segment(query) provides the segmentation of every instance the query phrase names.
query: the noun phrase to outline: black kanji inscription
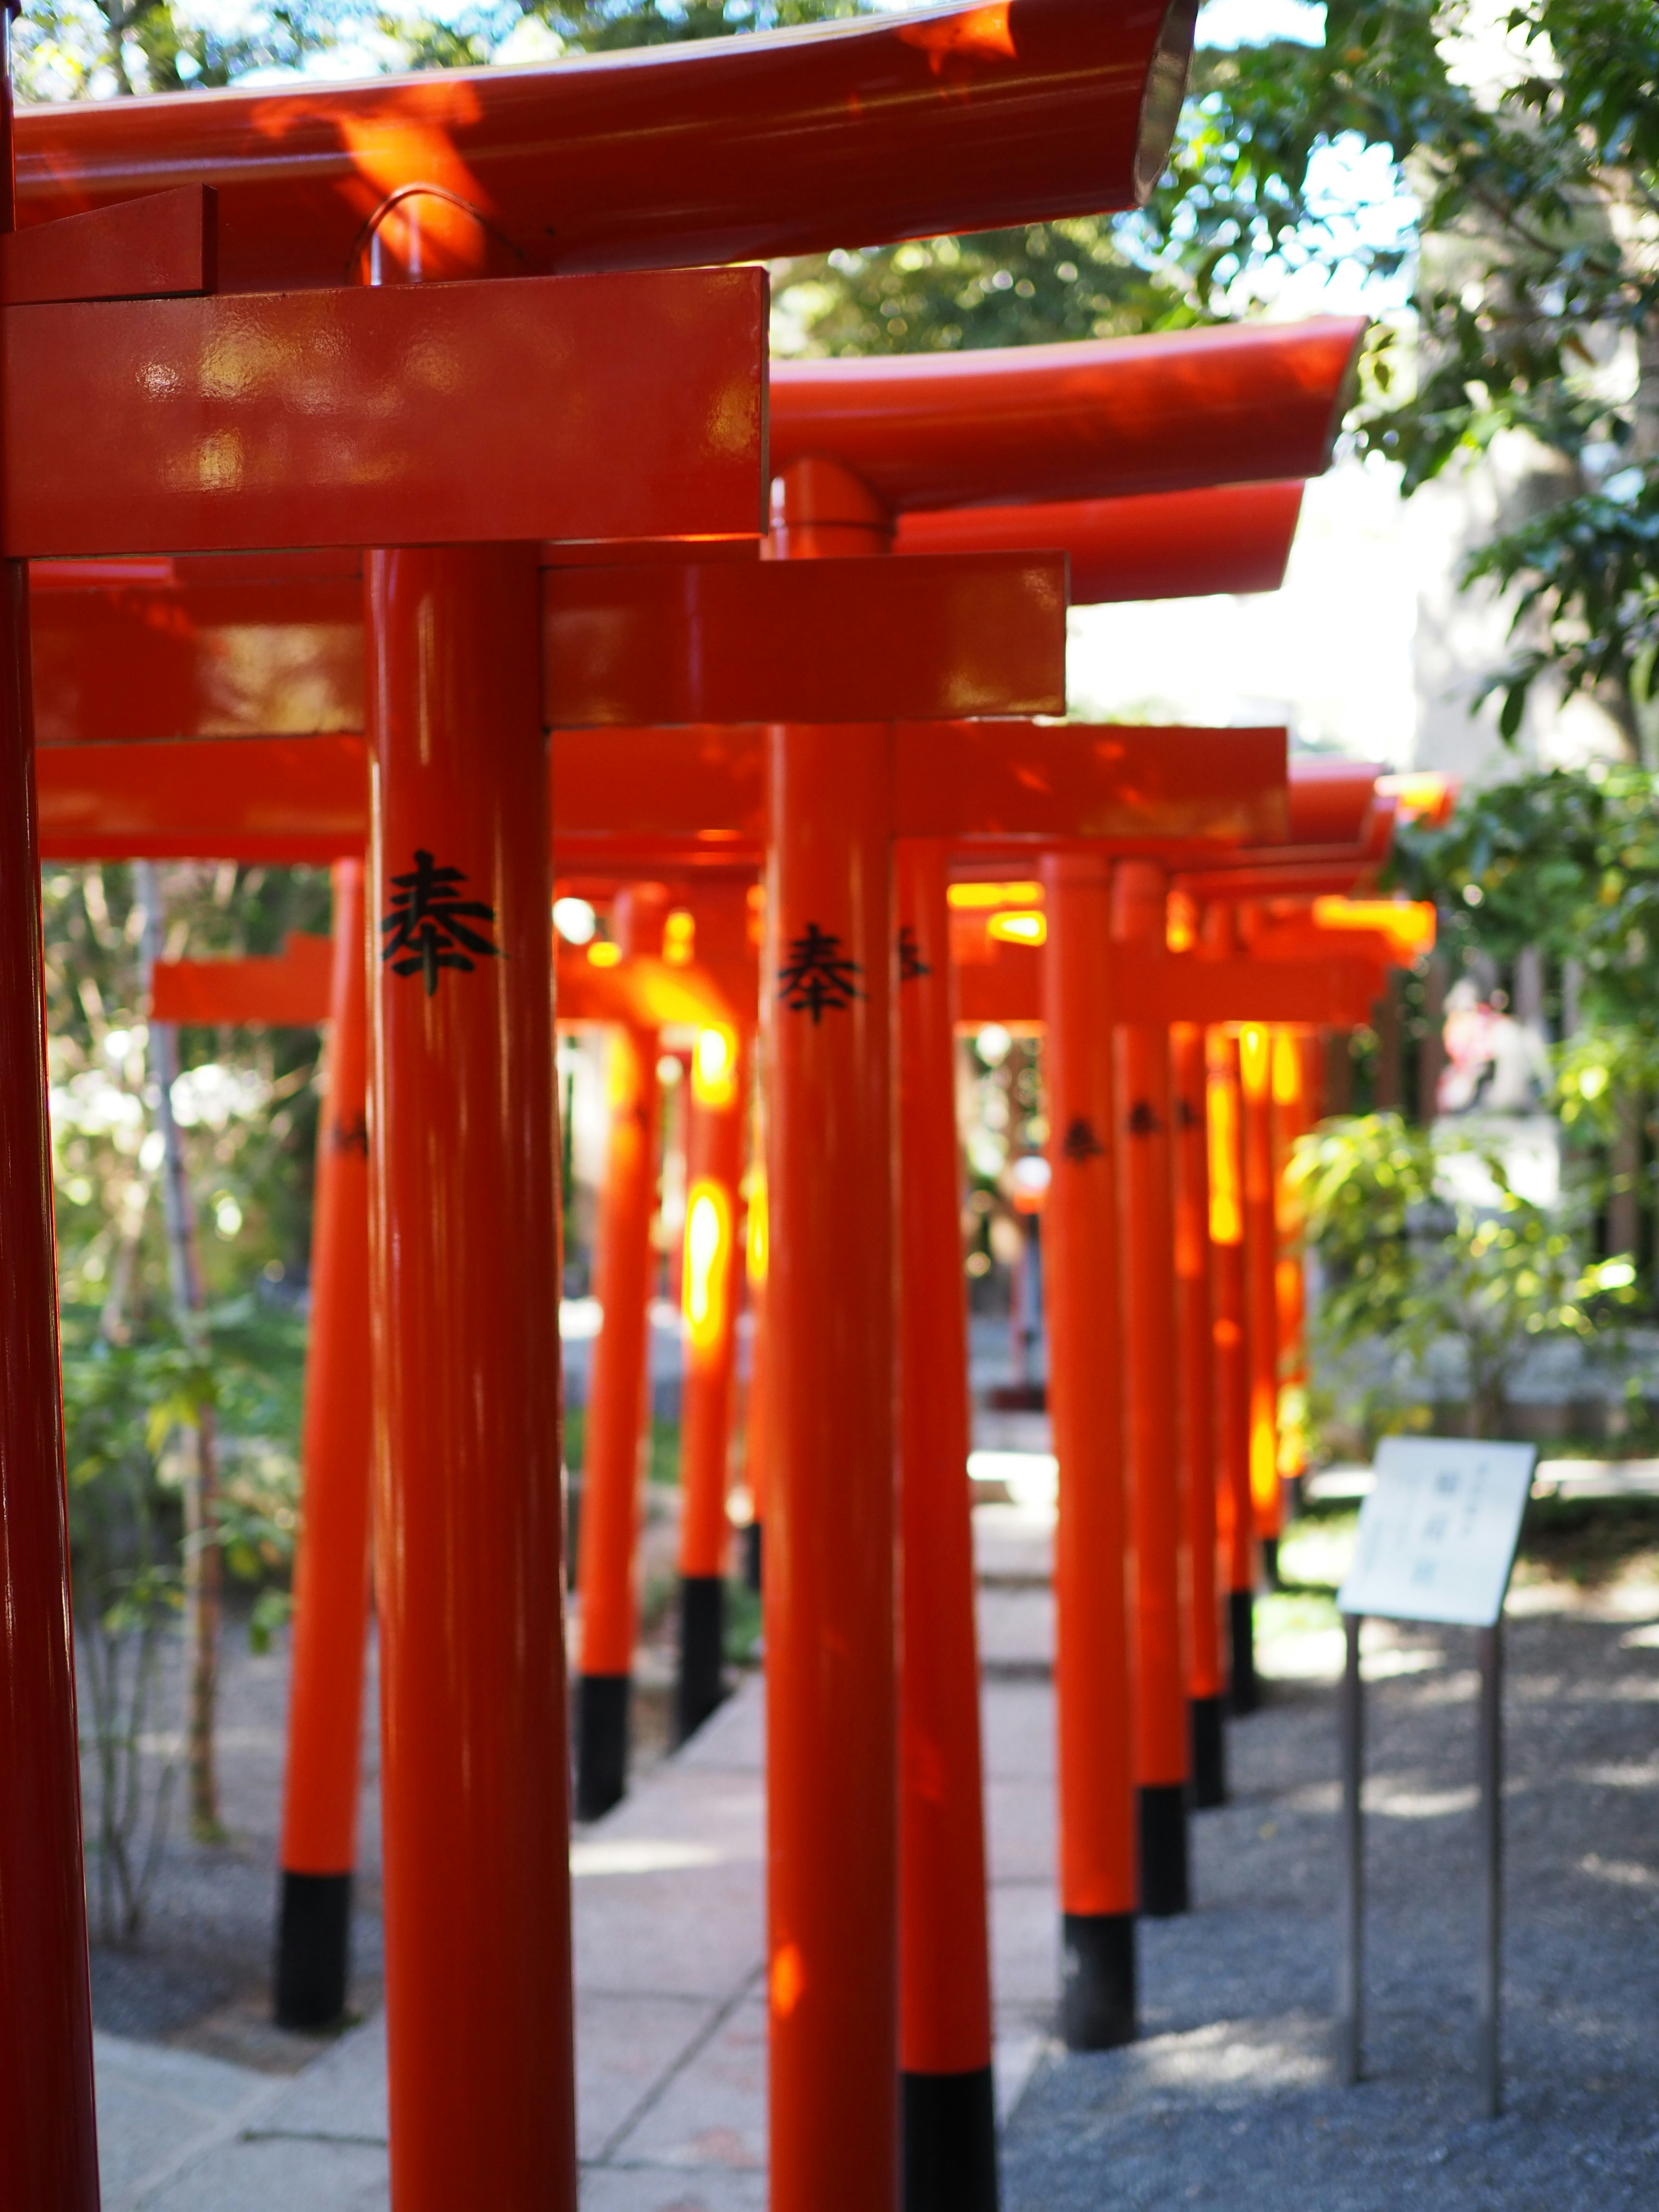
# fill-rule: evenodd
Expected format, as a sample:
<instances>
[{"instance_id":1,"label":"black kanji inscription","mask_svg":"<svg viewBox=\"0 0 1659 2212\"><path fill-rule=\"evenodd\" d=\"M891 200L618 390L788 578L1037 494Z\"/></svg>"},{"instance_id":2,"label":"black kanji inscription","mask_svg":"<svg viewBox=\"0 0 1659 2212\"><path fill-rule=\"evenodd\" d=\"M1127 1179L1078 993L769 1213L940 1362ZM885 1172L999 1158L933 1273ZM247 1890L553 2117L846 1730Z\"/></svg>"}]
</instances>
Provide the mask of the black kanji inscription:
<instances>
[{"instance_id":1,"label":"black kanji inscription","mask_svg":"<svg viewBox=\"0 0 1659 2212\"><path fill-rule=\"evenodd\" d=\"M1126 1126L1128 1133L1134 1136L1144 1137L1160 1133L1162 1126L1152 1104L1143 1100L1135 1102L1127 1116Z\"/></svg>"},{"instance_id":2,"label":"black kanji inscription","mask_svg":"<svg viewBox=\"0 0 1659 2212\"><path fill-rule=\"evenodd\" d=\"M468 924L479 921L494 924L495 908L483 902L458 898L454 888L467 880L463 871L437 866L430 851L416 849L413 871L392 878L392 910L381 921L382 933L389 938L381 956L398 977L422 973L428 997L435 994L441 968L472 972L476 963L468 954L501 957L499 948Z\"/></svg>"},{"instance_id":3,"label":"black kanji inscription","mask_svg":"<svg viewBox=\"0 0 1659 2212\"><path fill-rule=\"evenodd\" d=\"M1091 1123L1086 1117L1079 1115L1073 1118L1066 1128L1061 1147L1064 1157L1073 1164L1083 1164L1103 1154L1104 1148Z\"/></svg>"},{"instance_id":4,"label":"black kanji inscription","mask_svg":"<svg viewBox=\"0 0 1659 2212\"><path fill-rule=\"evenodd\" d=\"M365 1117L360 1115L355 1120L337 1125L334 1130L331 1141L333 1148L337 1152L354 1153L367 1158L368 1150L368 1136Z\"/></svg>"},{"instance_id":5,"label":"black kanji inscription","mask_svg":"<svg viewBox=\"0 0 1659 2212\"><path fill-rule=\"evenodd\" d=\"M1175 1103L1175 1118L1177 1127L1183 1130L1194 1129L1204 1125L1205 1117L1201 1109L1183 1095L1176 1097Z\"/></svg>"},{"instance_id":6,"label":"black kanji inscription","mask_svg":"<svg viewBox=\"0 0 1659 2212\"><path fill-rule=\"evenodd\" d=\"M930 965L923 961L915 930L908 924L900 929L898 942L900 978L901 983L920 979L932 973Z\"/></svg>"},{"instance_id":7,"label":"black kanji inscription","mask_svg":"<svg viewBox=\"0 0 1659 2212\"><path fill-rule=\"evenodd\" d=\"M844 1009L865 995L854 980L862 972L859 963L842 956L840 936L823 932L815 922L809 922L805 934L790 941L788 963L778 971L781 1002L790 1011L809 1011L816 1026L825 1010Z\"/></svg>"}]
</instances>

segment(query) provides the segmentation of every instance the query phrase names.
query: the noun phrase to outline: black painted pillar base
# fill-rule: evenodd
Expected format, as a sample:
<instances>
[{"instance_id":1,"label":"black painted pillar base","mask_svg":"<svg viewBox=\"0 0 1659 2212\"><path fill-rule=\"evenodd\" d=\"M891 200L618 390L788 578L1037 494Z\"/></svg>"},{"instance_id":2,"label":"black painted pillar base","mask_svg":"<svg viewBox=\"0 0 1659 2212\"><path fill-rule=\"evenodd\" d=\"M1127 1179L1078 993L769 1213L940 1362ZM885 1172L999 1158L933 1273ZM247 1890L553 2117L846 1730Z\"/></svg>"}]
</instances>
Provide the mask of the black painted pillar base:
<instances>
[{"instance_id":1,"label":"black painted pillar base","mask_svg":"<svg viewBox=\"0 0 1659 2212\"><path fill-rule=\"evenodd\" d=\"M763 1523L758 1520L750 1520L743 1531L743 1556L744 1578L749 1589L758 1595L763 1589Z\"/></svg>"},{"instance_id":2,"label":"black painted pillar base","mask_svg":"<svg viewBox=\"0 0 1659 2212\"><path fill-rule=\"evenodd\" d=\"M1254 1592L1248 1590L1233 1590L1228 1595L1231 1653L1231 1709L1235 1716L1247 1716L1258 1709L1260 1696L1254 1653Z\"/></svg>"},{"instance_id":3,"label":"black painted pillar base","mask_svg":"<svg viewBox=\"0 0 1659 2212\"><path fill-rule=\"evenodd\" d=\"M1150 1917L1175 1917L1189 1910L1187 1790L1184 1784L1142 1785L1137 1790L1139 1838L1141 1911Z\"/></svg>"},{"instance_id":4,"label":"black painted pillar base","mask_svg":"<svg viewBox=\"0 0 1659 2212\"><path fill-rule=\"evenodd\" d=\"M1137 2034L1135 1917L1133 1914L1063 1915L1060 2023L1066 2048L1079 2051L1115 2048L1133 2041Z\"/></svg>"},{"instance_id":5,"label":"black painted pillar base","mask_svg":"<svg viewBox=\"0 0 1659 2212\"><path fill-rule=\"evenodd\" d=\"M317 1875L283 1870L280 1875L273 2011L276 2025L289 2029L322 2029L338 2024L345 2012L349 1966L349 1941L353 1877L351 1872Z\"/></svg>"},{"instance_id":6,"label":"black painted pillar base","mask_svg":"<svg viewBox=\"0 0 1659 2212\"><path fill-rule=\"evenodd\" d=\"M626 1793L631 1677L580 1674L577 1678L574 1730L576 1741L574 1816L581 1821L595 1820L613 1808Z\"/></svg>"},{"instance_id":7,"label":"black painted pillar base","mask_svg":"<svg viewBox=\"0 0 1659 2212\"><path fill-rule=\"evenodd\" d=\"M676 1744L684 1744L708 1720L726 1697L724 1673L725 1587L722 1577L681 1577L680 1588L681 1635L675 1723Z\"/></svg>"},{"instance_id":8,"label":"black painted pillar base","mask_svg":"<svg viewBox=\"0 0 1659 2212\"><path fill-rule=\"evenodd\" d=\"M998 2212L995 2121L992 2069L988 2065L971 2072L948 2074L904 2073L901 2075L903 2212Z\"/></svg>"},{"instance_id":9,"label":"black painted pillar base","mask_svg":"<svg viewBox=\"0 0 1659 2212\"><path fill-rule=\"evenodd\" d=\"M1223 1699L1218 1695L1191 1698L1189 1707L1192 1768L1192 1803L1195 1809L1209 1809L1224 1804L1227 1799L1225 1746Z\"/></svg>"},{"instance_id":10,"label":"black painted pillar base","mask_svg":"<svg viewBox=\"0 0 1659 2212\"><path fill-rule=\"evenodd\" d=\"M1268 1590L1279 1590L1281 1587L1279 1560L1279 1540L1277 1537L1263 1537L1261 1545L1263 1576Z\"/></svg>"},{"instance_id":11,"label":"black painted pillar base","mask_svg":"<svg viewBox=\"0 0 1659 2212\"><path fill-rule=\"evenodd\" d=\"M1286 1525L1300 1518L1304 1509L1304 1478L1300 1474L1282 1478L1280 1492L1282 1517Z\"/></svg>"}]
</instances>

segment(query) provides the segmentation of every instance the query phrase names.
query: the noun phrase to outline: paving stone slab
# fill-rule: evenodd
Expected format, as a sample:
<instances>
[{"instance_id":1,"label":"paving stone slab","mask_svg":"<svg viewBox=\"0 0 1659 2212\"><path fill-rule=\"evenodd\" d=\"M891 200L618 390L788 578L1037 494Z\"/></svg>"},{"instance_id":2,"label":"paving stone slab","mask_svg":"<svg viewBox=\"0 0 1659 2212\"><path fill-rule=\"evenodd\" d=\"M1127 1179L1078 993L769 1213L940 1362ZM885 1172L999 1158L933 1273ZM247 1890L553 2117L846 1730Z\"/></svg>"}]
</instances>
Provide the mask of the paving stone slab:
<instances>
[{"instance_id":1,"label":"paving stone slab","mask_svg":"<svg viewBox=\"0 0 1659 2212\"><path fill-rule=\"evenodd\" d=\"M260 2111L279 2086L264 2075L196 2054L99 2033L93 2039L103 2199L107 2212L120 2212L148 2187L179 2169L189 2159L232 2132L244 2118Z\"/></svg>"},{"instance_id":2,"label":"paving stone slab","mask_svg":"<svg viewBox=\"0 0 1659 2212\"><path fill-rule=\"evenodd\" d=\"M388 2156L383 2148L370 2146L285 2138L231 2141L213 2150L171 2180L138 2197L134 2212L385 2212L389 2204Z\"/></svg>"},{"instance_id":3,"label":"paving stone slab","mask_svg":"<svg viewBox=\"0 0 1659 2212\"><path fill-rule=\"evenodd\" d=\"M700 2049L666 2081L661 2092L616 2148L614 2164L643 2163L678 2169L720 2168L763 2175L767 2155L767 2010L764 1998L757 1994L738 2002Z\"/></svg>"}]
</instances>

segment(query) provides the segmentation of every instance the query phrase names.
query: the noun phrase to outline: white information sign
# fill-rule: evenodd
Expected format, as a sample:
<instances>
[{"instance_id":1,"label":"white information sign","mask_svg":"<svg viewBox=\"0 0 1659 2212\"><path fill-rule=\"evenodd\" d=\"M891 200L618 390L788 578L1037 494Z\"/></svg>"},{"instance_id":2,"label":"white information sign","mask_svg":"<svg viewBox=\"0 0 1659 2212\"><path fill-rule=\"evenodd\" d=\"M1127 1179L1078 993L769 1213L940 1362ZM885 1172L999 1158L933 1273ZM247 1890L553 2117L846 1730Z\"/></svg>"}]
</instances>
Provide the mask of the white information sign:
<instances>
[{"instance_id":1,"label":"white information sign","mask_svg":"<svg viewBox=\"0 0 1659 2212\"><path fill-rule=\"evenodd\" d=\"M1501 1615L1536 1456L1534 1445L1455 1439L1392 1437L1382 1440L1376 1455L1376 1482L1362 1507L1354 1559L1336 1602L1344 1613L1487 1626Z\"/></svg>"}]
</instances>

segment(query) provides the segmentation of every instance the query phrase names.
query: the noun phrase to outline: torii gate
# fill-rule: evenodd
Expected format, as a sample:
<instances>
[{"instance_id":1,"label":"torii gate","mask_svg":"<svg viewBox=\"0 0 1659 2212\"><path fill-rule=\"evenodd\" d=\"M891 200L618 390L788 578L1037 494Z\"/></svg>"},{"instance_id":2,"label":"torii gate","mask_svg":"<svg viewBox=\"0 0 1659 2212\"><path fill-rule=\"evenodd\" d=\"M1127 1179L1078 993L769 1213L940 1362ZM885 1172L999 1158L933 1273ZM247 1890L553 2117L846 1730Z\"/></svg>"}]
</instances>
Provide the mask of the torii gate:
<instances>
[{"instance_id":1,"label":"torii gate","mask_svg":"<svg viewBox=\"0 0 1659 2212\"><path fill-rule=\"evenodd\" d=\"M1139 848L1221 849L1281 830L1283 732L1051 728L1004 724L915 726L900 732L895 831L932 833L927 842L901 842L902 883L949 845L1000 854L1028 852L1034 839L1109 837ZM914 1803L927 1820L904 1910L914 1936L955 1964L944 1978L907 1954L905 1990L911 2034L956 2053L975 2045L975 2065L939 2069L945 2081L988 2075L989 2033L983 1943L983 1861L977 1799L978 1744L957 1745L960 1705L975 1696L962 1431L957 1452L946 1437L921 1466L907 1462L906 1538L915 1567L907 1594L916 1621L932 1624L915 1650L943 1706L931 1725L949 1751ZM658 861L708 836L755 834L762 825L750 814L763 742L761 732L724 727L708 732L561 732L557 741L562 841L590 869L623 867L629 842L642 843ZM905 1088L908 1149L927 1172L922 1228L906 1230L907 1251L924 1254L912 1290L917 1330L940 1358L951 1335L943 1302L959 1297L950 1054L949 934L940 875L935 898L909 904L912 978L935 994L933 1065L913 1073ZM271 963L211 963L157 974L157 1012L209 1018L246 994L252 972L267 996L278 972ZM956 2172L983 2185L976 2126L955 2147ZM76 748L83 801L91 799L101 747ZM965 1376L938 1398L965 1418ZM240 825L228 820L215 844L234 848ZM683 765L679 783L650 771L673 760ZM908 1137L917 1121L939 1141L929 1146ZM606 983L629 972L628 961L598 973ZM952 2112L977 2123L957 2094ZM978 2003L969 1966L980 1956ZM684 772L699 757L700 777Z\"/></svg>"},{"instance_id":2,"label":"torii gate","mask_svg":"<svg viewBox=\"0 0 1659 2212\"><path fill-rule=\"evenodd\" d=\"M21 556L294 542L541 538L567 531L755 530L759 519L763 283L751 273L529 282L508 290L347 292L229 302L206 296L8 309L3 541L10 565L3 856L5 969L0 988L7 1065L40 1069L40 956ZM0 1824L0 1885L33 1905L9 1916L0 2063L20 2101L13 2148L21 2203L75 2207L96 2201L83 1908L80 1894L77 1770L65 1586L50 1207L43 1090L19 1080L5 1090L6 1309L0 1324L12 1365L0 1437L0 1501L8 1530L3 1607L13 1817ZM508 1879L490 1907L523 1911L520 1954L544 1960L536 1987L496 1988L471 2054L486 2064L492 2036L569 2052L563 1881L537 1854L515 1905ZM573 379L641 459L638 475L614 482L565 415L534 405L526 368L545 348L562 352ZM556 2173L573 2159L568 2094L492 2124L479 2172ZM546 1591L538 1542L506 1498L500 1516L475 1517L488 1580L557 1620L557 1574ZM390 740L382 766L386 829L404 851L458 836L489 780L445 794L432 825L403 813L400 741ZM488 900L521 957L548 906L511 879L510 842L495 835ZM519 1332L556 1325L549 1262L526 1249L514 1288ZM397 620L404 581L463 556L412 551L394 556L383 578L387 619ZM535 1692L542 1711L495 1709L509 1735L562 1723L554 1662ZM479 406L459 416L424 368L437 346ZM475 1309L458 1334L483 1322L499 1360L510 1336L488 1326L490 1283L449 1282ZM645 363L672 326L677 377L665 397ZM526 1795L507 1819L562 1822L562 1792L538 1808ZM546 1407L546 1438L556 1500L556 1407ZM501 606L509 580L489 555L491 607ZM434 1191L424 1174L420 1189L386 1202L428 1208ZM423 1119L438 1103L413 1073L414 1112ZM401 1694L392 1601L389 1694ZM522 864L548 879L544 838ZM463 1671L489 1658L477 1649L457 1655ZM531 1179L512 1212L528 1224ZM234 374L204 374L214 361L235 361ZM431 2172L458 2144L429 2150ZM105 221L76 218L82 240ZM533 1480L516 1502L535 1513Z\"/></svg>"},{"instance_id":3,"label":"torii gate","mask_svg":"<svg viewBox=\"0 0 1659 2212\"><path fill-rule=\"evenodd\" d=\"M378 878L390 876L389 951L378 994L375 1127L383 1340L382 1612L386 1637L387 1905L394 2185L400 2210L482 2191L503 2206L574 2201L562 1784L515 1756L527 1738L559 1742L556 1393L544 1354L555 1322L545 771L537 699L534 553L511 549L553 536L752 535L760 439L757 276L586 279L583 314L567 280L409 293L366 308L359 293L155 309L40 307L11 327L3 544L9 557L239 545L303 541L398 545L371 562ZM35 1818L0 1835L0 1877L52 1901L9 1967L5 2051L32 2122L17 2156L29 2203L90 2203L95 2193L63 1541L43 1091L39 1082L8 1095L0 1149L17 1182L3 1194L16 1239L4 1322L23 1387L9 1399L1 1472L9 1531L6 1661L33 1735L8 1747ZM927 230L997 209L993 219L1133 204L1162 167L1190 41L1190 8L1115 14L1013 0L1022 28L1060 21L1059 46L1020 61L1009 34L968 33L959 13L879 27L886 119L908 113L891 92L895 53L938 179L972 164L974 187L928 209ZM353 191L278 191L337 219L363 198L370 276L483 275L499 257L487 216L424 176L434 138L394 105L392 130L338 155ZM12 567L8 725L0 1012L9 1065L40 1066L40 1000L20 569ZM777 2201L790 2205L890 2197L892 2119L823 2099L806 2071L781 2104ZM381 482L362 490L359 395L402 402L398 430L417 425L441 356L443 432L407 451L379 416ZM860 157L869 136L843 125L862 49L847 35L787 49ZM84 177L101 142L116 157L88 198L122 196L121 169L150 118L74 121ZM55 508L27 471L59 424L81 445L93 482L58 478ZM1020 186L986 152L979 109L1036 135ZM538 414L523 347L550 344L564 361L564 406ZM198 113L231 137L247 198L258 198L242 108L210 95ZM774 2008L800 2013L809 1957L839 1932L831 1901ZM883 2052L875 1980L836 2029ZM439 1607L456 1635L427 1654L403 1635L408 1617ZM604 131L607 88L636 97L672 78L587 74ZM478 1124L517 1133L510 1151L488 1156L465 1139ZM1042 131L1069 100L1089 114L1089 134ZM760 39L738 59L744 87L780 48ZM677 212L684 255L706 259L710 239ZM663 407L649 362L672 358L674 406ZM482 1796L452 1786L460 1748ZM449 1298L441 1314L419 1302L441 1279Z\"/></svg>"},{"instance_id":4,"label":"torii gate","mask_svg":"<svg viewBox=\"0 0 1659 2212\"><path fill-rule=\"evenodd\" d=\"M688 586L695 586L700 650L696 670L699 686L708 686L709 667L720 660L708 653L711 630L717 640L720 627L709 611L736 604L748 582L723 565L686 574L639 569L624 578L598 571L562 580L564 618L583 623L601 610L611 635L611 650L596 670L589 656L588 675L615 678L619 614L626 626L653 627L649 618L684 605ZM1273 449L1273 458L1278 465L1322 465L1331 427L1333 398L1358 331L1355 325L1318 333L1313 369L1293 380L1287 414L1291 450ZM713 703L705 687L689 696L683 688L663 696L629 701L631 708L675 715L710 711ZM1225 372L1221 387L1237 400L1241 384L1238 347L1224 350L1213 345L1200 350L1198 386L1219 367ZM1264 465L1261 453L1254 447L1245 466ZM1108 456L1107 469L1123 467L1121 453ZM813 467L805 481L815 485L823 472ZM562 700L552 708L556 714L569 710ZM1030 409L1029 380L1021 403ZM1005 470L1012 465L1005 454L998 457ZM830 535L846 537L847 532L838 526ZM1258 345L1253 354L1259 361L1265 350ZM992 471L992 488L1002 488ZM1179 465L1164 460L1165 471Z\"/></svg>"}]
</instances>

